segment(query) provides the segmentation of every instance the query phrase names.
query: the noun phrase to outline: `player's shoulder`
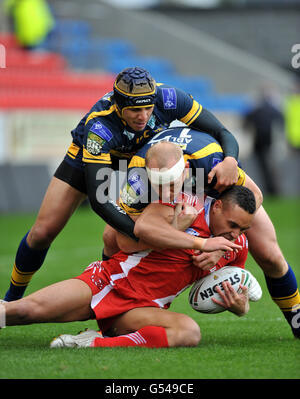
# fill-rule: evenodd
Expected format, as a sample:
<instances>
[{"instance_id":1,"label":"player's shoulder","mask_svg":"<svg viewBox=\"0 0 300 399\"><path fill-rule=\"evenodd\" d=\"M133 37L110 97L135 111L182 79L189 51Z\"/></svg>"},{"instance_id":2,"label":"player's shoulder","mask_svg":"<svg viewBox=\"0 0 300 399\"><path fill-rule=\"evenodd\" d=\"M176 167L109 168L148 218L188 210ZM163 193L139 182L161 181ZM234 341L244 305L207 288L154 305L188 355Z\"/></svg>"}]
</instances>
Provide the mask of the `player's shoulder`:
<instances>
[{"instance_id":1,"label":"player's shoulder","mask_svg":"<svg viewBox=\"0 0 300 399\"><path fill-rule=\"evenodd\" d=\"M86 115L85 125L91 126L93 122L99 121L103 124L108 126L114 123L119 118L117 114L117 110L115 102L113 98L113 92L109 92L97 101Z\"/></svg>"},{"instance_id":2,"label":"player's shoulder","mask_svg":"<svg viewBox=\"0 0 300 399\"><path fill-rule=\"evenodd\" d=\"M191 96L182 90L176 87L163 83L157 83L157 103L158 108L163 109L166 111L170 110L175 110L181 102L186 101L187 98L191 100Z\"/></svg>"},{"instance_id":3,"label":"player's shoulder","mask_svg":"<svg viewBox=\"0 0 300 399\"><path fill-rule=\"evenodd\" d=\"M117 114L117 111L115 103L112 97L112 91L100 99L96 103L91 109L86 117L84 126L85 134L88 135L92 133L97 135L107 142L108 142L122 131L122 124Z\"/></svg>"}]
</instances>

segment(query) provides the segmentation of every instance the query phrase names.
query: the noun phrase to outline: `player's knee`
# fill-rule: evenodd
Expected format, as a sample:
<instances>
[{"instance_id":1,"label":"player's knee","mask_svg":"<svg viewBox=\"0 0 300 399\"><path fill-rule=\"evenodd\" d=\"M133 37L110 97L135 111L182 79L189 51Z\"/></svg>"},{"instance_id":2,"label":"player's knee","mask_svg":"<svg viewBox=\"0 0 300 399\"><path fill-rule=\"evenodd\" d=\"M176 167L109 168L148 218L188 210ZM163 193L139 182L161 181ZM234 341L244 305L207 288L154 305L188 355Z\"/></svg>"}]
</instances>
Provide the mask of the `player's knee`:
<instances>
[{"instance_id":1,"label":"player's knee","mask_svg":"<svg viewBox=\"0 0 300 399\"><path fill-rule=\"evenodd\" d=\"M274 273L278 274L278 276L285 273L287 267L286 262L282 253L276 241L274 242L270 242L264 249L259 251L255 248L251 249L251 253L260 266L267 275Z\"/></svg>"},{"instance_id":2,"label":"player's knee","mask_svg":"<svg viewBox=\"0 0 300 399\"><path fill-rule=\"evenodd\" d=\"M115 230L111 229L106 227L104 230L102 237L103 241L105 245L110 246L113 241L114 244L115 240L115 234L116 234Z\"/></svg>"},{"instance_id":3,"label":"player's knee","mask_svg":"<svg viewBox=\"0 0 300 399\"><path fill-rule=\"evenodd\" d=\"M102 237L104 245L104 251L107 256L112 256L112 255L120 250L117 243L116 238L116 231L112 228L110 226L106 226L106 227L103 233Z\"/></svg>"},{"instance_id":4,"label":"player's knee","mask_svg":"<svg viewBox=\"0 0 300 399\"><path fill-rule=\"evenodd\" d=\"M201 334L199 325L191 318L185 315L181 315L179 319L176 327L174 330L174 335L173 340L174 346L185 346L190 347L198 345L201 339Z\"/></svg>"},{"instance_id":5,"label":"player's knee","mask_svg":"<svg viewBox=\"0 0 300 399\"><path fill-rule=\"evenodd\" d=\"M186 328L184 332L185 334L185 346L196 346L200 343L201 337L200 327L199 326L194 320L190 319L186 325Z\"/></svg>"},{"instance_id":6,"label":"player's knee","mask_svg":"<svg viewBox=\"0 0 300 399\"><path fill-rule=\"evenodd\" d=\"M46 223L36 223L32 228L29 234L28 240L30 245L30 247L35 248L46 247L50 245L57 235L58 234L57 230Z\"/></svg>"}]
</instances>

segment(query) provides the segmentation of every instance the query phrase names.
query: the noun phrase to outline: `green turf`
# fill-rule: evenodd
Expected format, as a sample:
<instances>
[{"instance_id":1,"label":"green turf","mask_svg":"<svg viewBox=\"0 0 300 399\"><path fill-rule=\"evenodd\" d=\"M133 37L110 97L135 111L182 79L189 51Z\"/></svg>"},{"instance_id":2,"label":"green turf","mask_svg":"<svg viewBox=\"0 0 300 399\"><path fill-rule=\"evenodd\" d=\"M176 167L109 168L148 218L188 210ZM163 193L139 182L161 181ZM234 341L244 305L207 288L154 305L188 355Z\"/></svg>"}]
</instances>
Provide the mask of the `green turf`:
<instances>
[{"instance_id":1,"label":"green turf","mask_svg":"<svg viewBox=\"0 0 300 399\"><path fill-rule=\"evenodd\" d=\"M96 328L95 321L61 324L48 324L17 327L8 327L0 331L0 378L46 379L51 378L82 379L89 378L112 379L151 378L155 379L202 378L300 379L300 341L294 339L288 326L281 313L269 297L261 270L249 256L247 267L259 280L263 289L263 298L257 303L251 304L250 312L244 318L239 318L227 312L215 315L202 315L192 310L187 303L187 291L177 298L170 309L187 313L200 324L203 339L197 348L150 349L138 348L70 349L49 350L49 343L52 338L61 333L76 333L85 327ZM99 257L102 248L101 235L103 224L89 208L80 208L53 244L42 269L35 276L28 289L27 294L54 282L77 275L91 262ZM276 226L278 239L285 254L300 282L300 249L299 240L300 234L299 219L300 199L274 199L265 201L265 206ZM8 215L0 216L1 235L0 246L0 298L6 291L16 249L21 238L33 223L35 215Z\"/></svg>"}]
</instances>

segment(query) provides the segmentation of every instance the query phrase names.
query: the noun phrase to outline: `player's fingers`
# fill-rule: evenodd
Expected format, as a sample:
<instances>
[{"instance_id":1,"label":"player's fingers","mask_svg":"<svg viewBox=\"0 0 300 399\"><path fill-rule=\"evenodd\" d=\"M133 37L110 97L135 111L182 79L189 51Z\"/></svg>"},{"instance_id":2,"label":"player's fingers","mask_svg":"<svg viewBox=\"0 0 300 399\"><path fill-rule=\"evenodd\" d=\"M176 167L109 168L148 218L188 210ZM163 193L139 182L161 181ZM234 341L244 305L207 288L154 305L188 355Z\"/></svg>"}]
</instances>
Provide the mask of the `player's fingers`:
<instances>
[{"instance_id":1,"label":"player's fingers","mask_svg":"<svg viewBox=\"0 0 300 399\"><path fill-rule=\"evenodd\" d=\"M242 249L242 247L236 244L232 243L228 245L226 244L225 243L221 249L221 250L228 251L232 251L230 252L234 251L237 252L237 251Z\"/></svg>"},{"instance_id":2,"label":"player's fingers","mask_svg":"<svg viewBox=\"0 0 300 399\"><path fill-rule=\"evenodd\" d=\"M208 270L212 267L211 263L207 263L206 261L201 261L203 262L200 262L198 267L199 267L203 270Z\"/></svg>"},{"instance_id":3,"label":"player's fingers","mask_svg":"<svg viewBox=\"0 0 300 399\"><path fill-rule=\"evenodd\" d=\"M192 256L193 259L200 262L206 259L207 259L207 253L203 252L204 253L201 253L193 255Z\"/></svg>"},{"instance_id":4,"label":"player's fingers","mask_svg":"<svg viewBox=\"0 0 300 399\"><path fill-rule=\"evenodd\" d=\"M218 286L215 288L222 300L226 306L229 306L228 299L224 292L223 292L219 286Z\"/></svg>"},{"instance_id":5,"label":"player's fingers","mask_svg":"<svg viewBox=\"0 0 300 399\"><path fill-rule=\"evenodd\" d=\"M247 287L240 284L239 288L240 287L242 291L242 293L243 295L248 296L248 288Z\"/></svg>"},{"instance_id":6,"label":"player's fingers","mask_svg":"<svg viewBox=\"0 0 300 399\"><path fill-rule=\"evenodd\" d=\"M218 191L220 193L225 190L225 189L229 187L229 185L225 185L218 182L217 183L214 187L214 189Z\"/></svg>"},{"instance_id":7,"label":"player's fingers","mask_svg":"<svg viewBox=\"0 0 300 399\"><path fill-rule=\"evenodd\" d=\"M183 203L182 202L178 202L175 207L175 211L174 211L176 216L181 213L183 207Z\"/></svg>"},{"instance_id":8,"label":"player's fingers","mask_svg":"<svg viewBox=\"0 0 300 399\"><path fill-rule=\"evenodd\" d=\"M216 173L216 171L214 167L208 174L208 183L209 185L212 181Z\"/></svg>"},{"instance_id":9,"label":"player's fingers","mask_svg":"<svg viewBox=\"0 0 300 399\"><path fill-rule=\"evenodd\" d=\"M213 302L219 305L220 305L225 308L228 308L229 304L227 299L226 297L219 286L218 285L215 289L219 295L221 300L215 299L217 298L211 298Z\"/></svg>"},{"instance_id":10,"label":"player's fingers","mask_svg":"<svg viewBox=\"0 0 300 399\"><path fill-rule=\"evenodd\" d=\"M237 293L233 287L229 282L222 282L225 283L226 288L225 289L229 296L230 295L232 298L236 298L238 296Z\"/></svg>"},{"instance_id":11,"label":"player's fingers","mask_svg":"<svg viewBox=\"0 0 300 399\"><path fill-rule=\"evenodd\" d=\"M227 304L214 298L211 298L212 301L217 304L225 308L229 307L226 305Z\"/></svg>"},{"instance_id":12,"label":"player's fingers","mask_svg":"<svg viewBox=\"0 0 300 399\"><path fill-rule=\"evenodd\" d=\"M229 250L237 249L238 250L242 249L242 246L235 243L236 242L230 241L227 239L223 237L222 236L220 242L224 244L224 246L228 246L226 247L230 249Z\"/></svg>"},{"instance_id":13,"label":"player's fingers","mask_svg":"<svg viewBox=\"0 0 300 399\"><path fill-rule=\"evenodd\" d=\"M210 264L206 264L208 263L204 260L200 261L196 258L194 259L193 260L193 265L203 270L208 270L211 266Z\"/></svg>"}]
</instances>

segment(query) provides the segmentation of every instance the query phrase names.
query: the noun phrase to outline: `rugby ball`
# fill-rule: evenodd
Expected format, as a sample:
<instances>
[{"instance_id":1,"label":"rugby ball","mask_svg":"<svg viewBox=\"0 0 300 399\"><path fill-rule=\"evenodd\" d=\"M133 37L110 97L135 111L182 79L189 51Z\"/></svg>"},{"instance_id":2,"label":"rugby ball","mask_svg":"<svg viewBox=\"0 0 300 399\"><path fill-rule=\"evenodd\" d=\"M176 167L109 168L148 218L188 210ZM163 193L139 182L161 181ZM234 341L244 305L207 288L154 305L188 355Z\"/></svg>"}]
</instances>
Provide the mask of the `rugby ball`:
<instances>
[{"instance_id":1,"label":"rugby ball","mask_svg":"<svg viewBox=\"0 0 300 399\"><path fill-rule=\"evenodd\" d=\"M220 296L215 289L218 285L223 291L222 282L225 281L229 281L236 292L240 293L241 291L240 285L245 285L248 289L249 300L254 301L258 301L262 295L261 287L253 275L248 271L239 267L231 266L226 266L214 272L195 282L190 290L189 297L189 302L192 308L197 311L203 313L219 313L225 311L225 308L213 302L212 297L218 300L222 300Z\"/></svg>"}]
</instances>

